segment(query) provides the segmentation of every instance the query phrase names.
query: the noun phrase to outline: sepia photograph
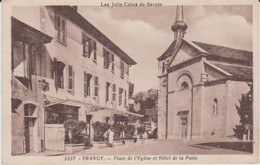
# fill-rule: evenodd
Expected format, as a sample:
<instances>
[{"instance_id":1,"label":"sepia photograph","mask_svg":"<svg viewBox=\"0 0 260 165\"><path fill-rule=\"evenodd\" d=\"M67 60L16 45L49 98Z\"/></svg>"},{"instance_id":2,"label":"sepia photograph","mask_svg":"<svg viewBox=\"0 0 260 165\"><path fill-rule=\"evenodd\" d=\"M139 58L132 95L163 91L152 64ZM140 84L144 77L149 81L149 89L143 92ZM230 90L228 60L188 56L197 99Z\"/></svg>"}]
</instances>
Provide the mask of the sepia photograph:
<instances>
[{"instance_id":1,"label":"sepia photograph","mask_svg":"<svg viewBox=\"0 0 260 165\"><path fill-rule=\"evenodd\" d=\"M2 57L2 86L4 93L2 91L2 154L2 164L21 164L17 160L32 159L52 159L61 164L68 163L121 163L190 163L203 162L209 163L211 155L214 161L220 163L239 163L239 157L246 163L257 163L259 159L259 150L258 73L258 33L256 29L258 25L257 1L242 4L178 3L147 1L119 1L98 1L93 4L80 3L76 4L45 4L39 3L9 4L5 1L3 7L8 14L3 13L5 20L11 25L2 29L2 34L8 31L2 38L3 48L6 52ZM220 159L231 155L235 157L225 161Z\"/></svg>"}]
</instances>

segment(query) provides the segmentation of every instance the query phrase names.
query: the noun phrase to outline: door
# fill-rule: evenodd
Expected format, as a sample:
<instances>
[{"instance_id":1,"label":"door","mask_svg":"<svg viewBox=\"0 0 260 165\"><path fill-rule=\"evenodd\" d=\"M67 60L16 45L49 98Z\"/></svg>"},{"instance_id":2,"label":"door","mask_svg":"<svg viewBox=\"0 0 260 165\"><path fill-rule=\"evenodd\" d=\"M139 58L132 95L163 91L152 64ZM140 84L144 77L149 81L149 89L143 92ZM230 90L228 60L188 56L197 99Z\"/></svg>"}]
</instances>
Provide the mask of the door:
<instances>
[{"instance_id":1,"label":"door","mask_svg":"<svg viewBox=\"0 0 260 165\"><path fill-rule=\"evenodd\" d=\"M37 119L30 118L26 118L24 119L25 129L25 152L28 153L34 151L34 130L35 120Z\"/></svg>"},{"instance_id":2,"label":"door","mask_svg":"<svg viewBox=\"0 0 260 165\"><path fill-rule=\"evenodd\" d=\"M188 128L187 117L181 117L181 138L183 139L187 139L187 132Z\"/></svg>"},{"instance_id":3,"label":"door","mask_svg":"<svg viewBox=\"0 0 260 165\"><path fill-rule=\"evenodd\" d=\"M62 124L45 124L45 149L48 150L61 151L65 151L65 129Z\"/></svg>"}]
</instances>

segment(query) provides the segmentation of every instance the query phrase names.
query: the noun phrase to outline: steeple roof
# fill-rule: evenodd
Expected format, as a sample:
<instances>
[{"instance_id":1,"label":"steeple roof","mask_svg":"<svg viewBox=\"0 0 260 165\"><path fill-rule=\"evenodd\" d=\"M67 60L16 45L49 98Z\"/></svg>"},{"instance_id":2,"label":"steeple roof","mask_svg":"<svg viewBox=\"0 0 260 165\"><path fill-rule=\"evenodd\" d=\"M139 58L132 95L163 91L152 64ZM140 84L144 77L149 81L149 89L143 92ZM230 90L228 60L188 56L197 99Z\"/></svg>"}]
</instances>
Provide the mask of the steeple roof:
<instances>
[{"instance_id":1,"label":"steeple roof","mask_svg":"<svg viewBox=\"0 0 260 165\"><path fill-rule=\"evenodd\" d=\"M176 18L174 23L171 28L174 33L174 37L175 41L177 39L183 38L186 30L188 26L187 25L184 21L183 10L183 6L177 6L176 13Z\"/></svg>"}]
</instances>

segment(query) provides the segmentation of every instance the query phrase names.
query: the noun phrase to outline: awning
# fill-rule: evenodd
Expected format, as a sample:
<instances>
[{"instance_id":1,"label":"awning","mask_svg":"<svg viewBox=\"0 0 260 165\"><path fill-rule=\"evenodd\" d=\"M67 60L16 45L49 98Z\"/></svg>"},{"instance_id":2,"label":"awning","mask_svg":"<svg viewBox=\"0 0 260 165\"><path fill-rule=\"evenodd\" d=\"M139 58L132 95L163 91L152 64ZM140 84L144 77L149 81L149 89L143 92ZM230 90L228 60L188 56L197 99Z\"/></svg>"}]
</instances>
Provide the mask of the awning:
<instances>
[{"instance_id":1,"label":"awning","mask_svg":"<svg viewBox=\"0 0 260 165\"><path fill-rule=\"evenodd\" d=\"M43 94L43 100L44 104L43 106L44 108L60 104L62 104L75 107L79 108L82 106L78 104L67 99L63 99L55 97L50 96Z\"/></svg>"},{"instance_id":2,"label":"awning","mask_svg":"<svg viewBox=\"0 0 260 165\"><path fill-rule=\"evenodd\" d=\"M79 107L84 107L85 105L86 110L86 114L92 114L98 111L103 110L107 110L112 111L110 112L114 114L125 115L131 115L139 117L143 117L144 116L136 113L129 112L128 110L117 110L112 108L108 108L103 106L87 103L83 102L83 101L68 99L63 99L51 96L44 94L43 93L44 107L47 107L52 106L58 104L62 104Z\"/></svg>"}]
</instances>

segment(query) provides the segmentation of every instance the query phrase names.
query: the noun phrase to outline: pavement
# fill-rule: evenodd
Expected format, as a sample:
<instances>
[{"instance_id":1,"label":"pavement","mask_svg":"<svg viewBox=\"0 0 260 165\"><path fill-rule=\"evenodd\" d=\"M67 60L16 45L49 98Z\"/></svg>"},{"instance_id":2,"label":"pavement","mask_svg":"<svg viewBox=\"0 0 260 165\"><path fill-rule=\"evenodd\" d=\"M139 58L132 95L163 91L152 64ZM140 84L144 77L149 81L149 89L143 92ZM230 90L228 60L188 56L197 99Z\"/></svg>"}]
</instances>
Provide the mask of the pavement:
<instances>
[{"instance_id":1,"label":"pavement","mask_svg":"<svg viewBox=\"0 0 260 165\"><path fill-rule=\"evenodd\" d=\"M209 141L185 140L156 140L152 139L140 140L140 139L135 143L129 141L124 145L118 145L111 148L100 148L102 149L94 148L88 149L72 154L75 155L178 155L212 155L216 154L221 155L230 154L228 155L235 154L250 154L252 153L226 149L199 145L200 143L204 143ZM29 153L25 156L56 156L69 155L64 152L47 151L43 153Z\"/></svg>"},{"instance_id":2,"label":"pavement","mask_svg":"<svg viewBox=\"0 0 260 165\"><path fill-rule=\"evenodd\" d=\"M199 155L201 154L206 155L219 154L217 155L228 154L251 154L251 153L233 150L204 146L198 145L199 143L203 143L206 141L178 140L149 140L143 141L139 140L137 143L129 142L122 146L117 146L113 148L95 149L97 150L90 149L75 153L74 155L165 155L182 154L180 155L193 154Z\"/></svg>"}]
</instances>

